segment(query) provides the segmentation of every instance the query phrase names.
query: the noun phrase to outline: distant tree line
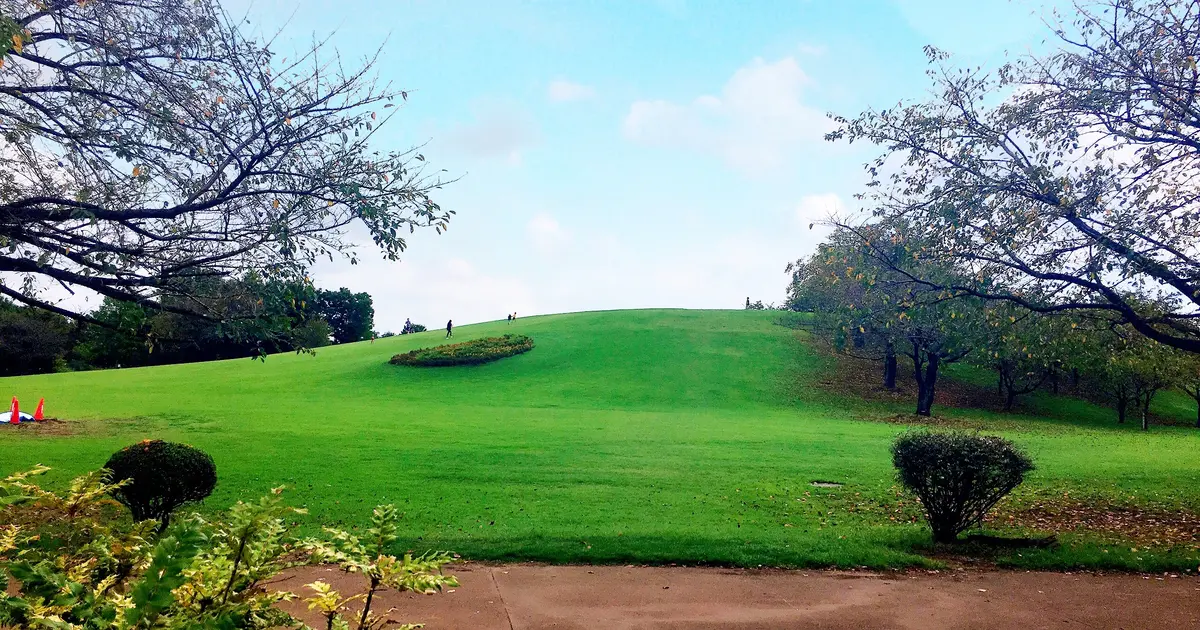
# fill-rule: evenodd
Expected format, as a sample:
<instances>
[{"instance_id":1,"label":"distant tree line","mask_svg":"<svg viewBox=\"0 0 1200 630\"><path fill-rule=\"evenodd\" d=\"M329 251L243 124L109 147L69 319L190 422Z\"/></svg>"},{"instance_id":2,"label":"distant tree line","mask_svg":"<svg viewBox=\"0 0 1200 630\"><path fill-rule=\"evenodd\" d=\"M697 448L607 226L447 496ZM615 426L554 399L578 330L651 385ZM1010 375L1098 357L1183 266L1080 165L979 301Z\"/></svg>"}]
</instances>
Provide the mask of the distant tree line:
<instances>
[{"instance_id":1,"label":"distant tree line","mask_svg":"<svg viewBox=\"0 0 1200 630\"><path fill-rule=\"evenodd\" d=\"M190 291L193 296L204 294L203 303L192 297L183 300L164 295L159 299L173 306L170 310L107 297L86 319L71 319L44 309L19 305L0 299L0 375L143 366L261 356L274 352L307 351L334 343L347 343L371 338L374 312L371 296L344 288L334 291L318 289L304 282L286 283L250 275L237 280L213 278L189 281L209 284ZM200 313L222 312L226 317L214 320Z\"/></svg>"},{"instance_id":2,"label":"distant tree line","mask_svg":"<svg viewBox=\"0 0 1200 630\"><path fill-rule=\"evenodd\" d=\"M911 281L913 275L934 280L934 284L971 282L956 269L921 257L922 245L902 226L875 225L851 230L839 227L814 255L790 265L791 280L786 305L790 310L811 311L810 327L841 351L880 362L880 385L894 390L900 366L910 369L917 386L916 414L931 415L938 380L947 364L967 362L992 370L1006 411L1014 408L1021 396L1042 389L1057 391L1063 387L1111 405L1122 424L1133 414L1148 429L1150 405L1157 394L1171 388L1186 392L1197 401L1197 424L1200 428L1200 354L1188 352L1140 334L1133 325L1111 315L1084 310L1069 310L1041 313L1007 301L995 301ZM871 251L879 241L898 252L892 264L881 264ZM1149 317L1153 317L1157 305L1133 294L1122 297Z\"/></svg>"}]
</instances>

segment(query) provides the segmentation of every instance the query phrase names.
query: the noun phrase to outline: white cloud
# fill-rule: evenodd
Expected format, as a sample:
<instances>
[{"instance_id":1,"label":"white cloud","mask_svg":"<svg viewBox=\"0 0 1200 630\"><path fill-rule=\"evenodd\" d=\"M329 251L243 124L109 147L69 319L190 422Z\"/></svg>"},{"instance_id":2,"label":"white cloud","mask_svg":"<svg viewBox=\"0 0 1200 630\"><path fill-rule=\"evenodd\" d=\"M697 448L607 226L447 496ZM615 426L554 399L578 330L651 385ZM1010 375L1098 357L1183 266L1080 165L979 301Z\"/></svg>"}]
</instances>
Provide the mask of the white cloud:
<instances>
[{"instance_id":1,"label":"white cloud","mask_svg":"<svg viewBox=\"0 0 1200 630\"><path fill-rule=\"evenodd\" d=\"M415 294L444 310L443 316L447 319L453 318L463 323L501 319L509 311L528 312L533 310L533 293L523 281L510 277L494 275L480 271L466 259L454 258L446 263L445 270L438 281L422 289L413 289L406 293L405 298L411 299L410 295ZM482 311L489 306L501 306L501 312Z\"/></svg>"},{"instance_id":2,"label":"white cloud","mask_svg":"<svg viewBox=\"0 0 1200 630\"><path fill-rule=\"evenodd\" d=\"M503 220L460 225L459 230L439 238L421 238L400 264L383 261L366 245L361 250L363 262L354 268L340 261L320 264L314 275L319 286L336 289L341 286L373 294L377 330L398 330L405 318L440 329L450 317L458 324L497 319L512 311L525 315L602 309L661 307L708 308L740 308L747 296L772 302L781 301L788 278L783 272L786 263L811 253L823 237L822 226L810 231L804 218L824 218L830 209L839 211L846 206L829 188L815 194L778 202L756 202L756 220L739 225L718 225L707 222L679 226L672 239L662 240L645 233L633 234L612 226L588 224L588 219L551 204L534 208L519 221ZM500 207L513 211L540 205L535 199L490 199L480 207ZM473 204L462 203L464 217Z\"/></svg>"},{"instance_id":3,"label":"white cloud","mask_svg":"<svg viewBox=\"0 0 1200 630\"><path fill-rule=\"evenodd\" d=\"M510 108L500 109L490 109L479 114L473 122L460 125L450 130L447 136L449 145L476 157L505 159L509 164L519 165L524 151L538 142L539 134L536 124L527 113Z\"/></svg>"},{"instance_id":4,"label":"white cloud","mask_svg":"<svg viewBox=\"0 0 1200 630\"><path fill-rule=\"evenodd\" d=\"M543 253L549 253L560 249L571 241L571 234L561 226L555 218L547 214L538 214L527 225L527 233L536 248Z\"/></svg>"},{"instance_id":5,"label":"white cloud","mask_svg":"<svg viewBox=\"0 0 1200 630\"><path fill-rule=\"evenodd\" d=\"M420 261L393 262L384 260L372 252L364 256L359 265L351 266L342 261L319 264L315 276L319 287L334 289L344 286L354 291L365 291L371 294L375 311L375 328L380 331L398 331L407 317L432 329L444 327L447 320L452 319L458 324L497 320L514 311L526 313L534 311L533 291L524 281L511 276L481 271L469 260L456 257L444 258L433 254Z\"/></svg>"},{"instance_id":6,"label":"white cloud","mask_svg":"<svg viewBox=\"0 0 1200 630\"><path fill-rule=\"evenodd\" d=\"M563 80L557 80L550 83L547 90L547 95L550 100L554 102L567 102L585 100L595 96L595 90L590 86Z\"/></svg>"},{"instance_id":7,"label":"white cloud","mask_svg":"<svg viewBox=\"0 0 1200 630\"><path fill-rule=\"evenodd\" d=\"M838 194L833 193L807 195L801 198L794 210L794 218L799 228L803 231L804 235L796 241L798 247L797 253L806 256L814 251L817 245L828 237L834 231L831 226L821 223L834 218L841 219L848 219L849 209Z\"/></svg>"},{"instance_id":8,"label":"white cloud","mask_svg":"<svg viewBox=\"0 0 1200 630\"><path fill-rule=\"evenodd\" d=\"M662 100L646 100L633 102L623 122L623 133L627 139L647 145L674 148L716 155L738 170L753 175L777 169L785 164L790 156L801 147L822 142L824 134L833 129L833 124L822 112L804 103L804 90L813 83L791 56L772 63L757 59L736 71L722 89L720 96L701 95L685 105Z\"/></svg>"},{"instance_id":9,"label":"white cloud","mask_svg":"<svg viewBox=\"0 0 1200 630\"><path fill-rule=\"evenodd\" d=\"M795 210L795 215L797 222L807 229L809 225L826 220L832 217L844 217L848 208L837 193L809 195L802 197Z\"/></svg>"}]
</instances>

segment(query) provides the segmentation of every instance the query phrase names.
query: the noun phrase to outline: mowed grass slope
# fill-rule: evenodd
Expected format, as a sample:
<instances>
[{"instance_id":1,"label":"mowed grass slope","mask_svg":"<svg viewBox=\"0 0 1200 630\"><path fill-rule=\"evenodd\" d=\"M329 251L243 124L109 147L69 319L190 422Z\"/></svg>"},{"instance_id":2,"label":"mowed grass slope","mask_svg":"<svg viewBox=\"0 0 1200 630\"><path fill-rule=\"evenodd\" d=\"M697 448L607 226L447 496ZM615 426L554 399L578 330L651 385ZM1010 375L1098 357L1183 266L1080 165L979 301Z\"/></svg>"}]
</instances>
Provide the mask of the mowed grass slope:
<instances>
[{"instance_id":1,"label":"mowed grass slope","mask_svg":"<svg viewBox=\"0 0 1200 630\"><path fill-rule=\"evenodd\" d=\"M406 548L447 548L477 559L790 565L893 566L925 563L928 531L909 522L912 504L897 496L887 446L901 427L858 419L890 410L884 405L835 398L814 387L827 362L807 347L800 334L776 324L772 312L651 310L558 315L460 327L454 341L512 332L532 335L537 346L526 354L478 367L410 368L388 365L392 354L443 342L441 331L321 349L315 357L295 355L166 367L0 379L0 395L19 395L27 406L44 396L49 414L73 421L74 435L58 436L0 427L0 473L41 463L54 467L53 482L100 467L114 450L143 438L161 438L194 444L215 457L221 483L202 509L218 509L285 484L292 504L309 508L304 527L327 523L361 526L376 503L394 503L405 513L402 528ZM1026 446L1040 466L1025 489L1030 495L1072 493L1196 510L1200 505L1200 431L1160 427L1148 434L1061 417L1048 421L983 414L1003 421L1004 433ZM1025 556L1025 561L1054 566L1196 567L1193 551L1107 551L1082 539L1058 551ZM839 489L815 489L814 479L843 482Z\"/></svg>"}]
</instances>

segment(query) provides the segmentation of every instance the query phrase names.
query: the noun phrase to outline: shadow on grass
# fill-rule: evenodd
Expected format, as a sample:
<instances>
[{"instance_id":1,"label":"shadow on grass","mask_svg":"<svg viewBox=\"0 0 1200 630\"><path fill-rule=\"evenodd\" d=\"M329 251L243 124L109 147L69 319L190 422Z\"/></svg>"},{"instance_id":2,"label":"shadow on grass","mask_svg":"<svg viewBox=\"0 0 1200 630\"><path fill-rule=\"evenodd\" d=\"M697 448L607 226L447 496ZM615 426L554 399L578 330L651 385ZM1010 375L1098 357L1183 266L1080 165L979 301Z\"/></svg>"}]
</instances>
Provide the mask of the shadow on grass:
<instances>
[{"instance_id":1,"label":"shadow on grass","mask_svg":"<svg viewBox=\"0 0 1200 630\"><path fill-rule=\"evenodd\" d=\"M984 367L967 364L947 365L937 383L933 418L914 414L917 388L910 359L899 357L895 389L886 389L882 383L882 361L838 352L827 342L802 329L795 333L798 364L789 375L788 392L796 402L838 405L842 409L852 411L862 420L921 426L932 426L970 430L990 430L1011 431L1036 430L1041 432L1081 428L1117 432L1141 432L1139 422L1132 415L1126 423L1118 423L1115 411L1064 384L1058 394L1043 389L1020 397L1014 409L1005 411L1003 398L994 385L995 374ZM1197 433L1193 411L1182 415L1177 404L1157 404L1150 416L1152 428L1190 434ZM1176 393L1166 391L1160 398L1168 397Z\"/></svg>"},{"instance_id":2,"label":"shadow on grass","mask_svg":"<svg viewBox=\"0 0 1200 630\"><path fill-rule=\"evenodd\" d=\"M1017 568L1047 570L1105 570L1109 571L1196 574L1200 554L1180 548L1150 550L1103 544L1073 535L1045 537L1010 531L976 534L949 545L934 544L927 530L915 527L880 527L847 532L845 536L832 535L772 543L682 536L602 536L582 538L543 536L482 540L465 536L420 540L398 551L452 550L467 559L479 561L610 565L614 564L696 566L743 568L904 570L970 566L980 568Z\"/></svg>"},{"instance_id":3,"label":"shadow on grass","mask_svg":"<svg viewBox=\"0 0 1200 630\"><path fill-rule=\"evenodd\" d=\"M553 564L619 564L738 567L878 569L899 569L913 567L935 568L939 562L909 551L923 538L922 532L900 528L873 528L848 533L844 536L832 535L779 541L775 543L682 536L600 536L577 538L546 536L476 539L466 536L418 540L403 551L451 550L470 560L508 562L543 562Z\"/></svg>"}]
</instances>

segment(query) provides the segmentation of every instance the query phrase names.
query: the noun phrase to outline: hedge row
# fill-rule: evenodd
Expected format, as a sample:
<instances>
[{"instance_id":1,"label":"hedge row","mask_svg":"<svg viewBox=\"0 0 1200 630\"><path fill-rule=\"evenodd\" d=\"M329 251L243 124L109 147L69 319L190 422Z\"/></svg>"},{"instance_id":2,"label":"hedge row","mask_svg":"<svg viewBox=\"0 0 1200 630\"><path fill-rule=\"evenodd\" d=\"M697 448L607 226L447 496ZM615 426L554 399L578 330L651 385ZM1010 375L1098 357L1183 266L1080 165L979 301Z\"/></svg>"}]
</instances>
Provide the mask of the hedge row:
<instances>
[{"instance_id":1,"label":"hedge row","mask_svg":"<svg viewBox=\"0 0 1200 630\"><path fill-rule=\"evenodd\" d=\"M477 365L527 352L535 346L531 337L520 335L505 335L501 337L483 338L456 344L445 345L415 350L394 356L389 363L396 365L402 365L426 367L435 367L461 365Z\"/></svg>"}]
</instances>

